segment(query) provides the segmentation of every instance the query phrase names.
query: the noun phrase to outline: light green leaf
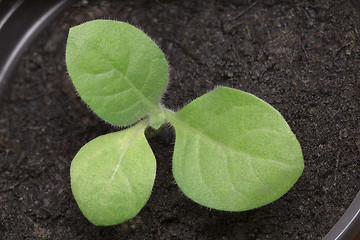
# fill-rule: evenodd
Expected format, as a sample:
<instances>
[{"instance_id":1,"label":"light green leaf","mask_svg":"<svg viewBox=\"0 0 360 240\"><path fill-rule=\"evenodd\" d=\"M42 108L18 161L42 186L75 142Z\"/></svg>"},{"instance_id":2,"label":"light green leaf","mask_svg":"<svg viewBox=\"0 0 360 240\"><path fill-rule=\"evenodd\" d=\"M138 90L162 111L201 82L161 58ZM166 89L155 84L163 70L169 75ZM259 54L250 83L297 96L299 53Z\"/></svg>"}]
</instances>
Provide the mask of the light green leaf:
<instances>
[{"instance_id":1,"label":"light green leaf","mask_svg":"<svg viewBox=\"0 0 360 240\"><path fill-rule=\"evenodd\" d=\"M302 173L304 166L301 148L295 136L279 112L268 104L251 94L225 87L219 87L193 101L177 113L166 112L167 120L175 127L176 139L173 160L173 171L175 180L185 195L197 203L215 209L229 211L242 211L258 207L269 203L279 198L290 189Z\"/></svg>"},{"instance_id":2,"label":"light green leaf","mask_svg":"<svg viewBox=\"0 0 360 240\"><path fill-rule=\"evenodd\" d=\"M70 29L66 50L66 63L68 71L76 89L80 96L98 116L111 123L117 125L130 125L146 115L159 110L159 102L168 82L168 65L163 53L150 38L140 30L126 23L110 20L94 20L79 25Z\"/></svg>"},{"instance_id":3,"label":"light green leaf","mask_svg":"<svg viewBox=\"0 0 360 240\"><path fill-rule=\"evenodd\" d=\"M72 161L70 174L72 191L79 207L85 216L91 222L96 225L113 225L121 223L134 217L142 208L149 198L153 187L156 169L156 161L151 149L144 135L145 124L142 122L135 126L119 132L112 133L98 137L83 146Z\"/></svg>"}]
</instances>

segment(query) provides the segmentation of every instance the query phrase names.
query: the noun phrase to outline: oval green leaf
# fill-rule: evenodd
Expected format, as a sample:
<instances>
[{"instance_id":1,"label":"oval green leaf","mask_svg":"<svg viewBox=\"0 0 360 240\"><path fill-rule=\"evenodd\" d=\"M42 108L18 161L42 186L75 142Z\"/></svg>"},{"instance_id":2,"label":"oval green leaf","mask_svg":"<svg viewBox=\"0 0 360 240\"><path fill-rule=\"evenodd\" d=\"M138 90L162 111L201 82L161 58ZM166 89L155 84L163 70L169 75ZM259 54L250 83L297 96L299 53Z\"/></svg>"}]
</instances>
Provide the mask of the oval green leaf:
<instances>
[{"instance_id":1,"label":"oval green leaf","mask_svg":"<svg viewBox=\"0 0 360 240\"><path fill-rule=\"evenodd\" d=\"M69 74L78 93L85 103L100 117L106 121L116 125L130 125L146 115L159 110L159 102L168 82L168 65L163 53L149 37L140 30L126 23L112 20L93 20L71 28L68 37L66 49L66 63Z\"/></svg>"},{"instance_id":2,"label":"oval green leaf","mask_svg":"<svg viewBox=\"0 0 360 240\"><path fill-rule=\"evenodd\" d=\"M156 169L156 161L151 149L144 135L145 124L141 123L137 125L119 132L112 133L98 137L83 146L72 161L70 174L71 178L71 188L76 201L82 212L89 221L96 225L113 225L121 223L130 219L137 215L138 213L146 203L150 196L154 182Z\"/></svg>"},{"instance_id":3,"label":"oval green leaf","mask_svg":"<svg viewBox=\"0 0 360 240\"><path fill-rule=\"evenodd\" d=\"M268 104L256 97L248 93L225 87L219 87L193 101L176 113L166 112L167 120L175 127L176 139L173 160L173 171L175 180L185 195L197 203L210 208L227 211L242 211L252 209L269 203L279 198L289 190L301 175L304 165L301 148L295 136L279 112Z\"/></svg>"}]
</instances>

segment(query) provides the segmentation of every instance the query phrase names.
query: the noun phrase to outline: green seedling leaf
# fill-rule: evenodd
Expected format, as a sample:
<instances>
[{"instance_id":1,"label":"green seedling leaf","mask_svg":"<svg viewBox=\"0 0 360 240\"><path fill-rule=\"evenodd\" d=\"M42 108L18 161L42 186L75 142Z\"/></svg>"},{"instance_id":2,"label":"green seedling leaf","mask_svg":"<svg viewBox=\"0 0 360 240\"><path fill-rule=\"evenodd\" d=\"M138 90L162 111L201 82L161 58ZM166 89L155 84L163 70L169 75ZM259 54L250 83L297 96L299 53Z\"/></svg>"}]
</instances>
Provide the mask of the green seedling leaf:
<instances>
[{"instance_id":1,"label":"green seedling leaf","mask_svg":"<svg viewBox=\"0 0 360 240\"><path fill-rule=\"evenodd\" d=\"M68 72L78 93L85 103L100 117L106 121L116 125L130 125L146 115L159 111L159 102L168 82L168 65L163 53L149 37L140 30L126 23L112 20L94 20L71 28L68 37L66 51L66 61Z\"/></svg>"},{"instance_id":2,"label":"green seedling leaf","mask_svg":"<svg viewBox=\"0 0 360 240\"><path fill-rule=\"evenodd\" d=\"M134 126L119 132L112 133L98 137L88 143L82 147L73 160L71 166L71 189L79 207L88 220L96 225L113 225L121 223L134 217L146 203L150 196L154 182L156 167L156 161L151 149L144 135L145 124L142 122Z\"/></svg>"},{"instance_id":3,"label":"green seedling leaf","mask_svg":"<svg viewBox=\"0 0 360 240\"><path fill-rule=\"evenodd\" d=\"M175 180L185 195L197 203L215 209L229 211L242 211L258 207L269 203L279 198L290 189L302 173L304 166L301 148L295 136L279 112L268 104L251 94L225 87L219 87L193 101L176 113L166 112L167 120L175 127L176 139L173 160L173 171Z\"/></svg>"}]
</instances>

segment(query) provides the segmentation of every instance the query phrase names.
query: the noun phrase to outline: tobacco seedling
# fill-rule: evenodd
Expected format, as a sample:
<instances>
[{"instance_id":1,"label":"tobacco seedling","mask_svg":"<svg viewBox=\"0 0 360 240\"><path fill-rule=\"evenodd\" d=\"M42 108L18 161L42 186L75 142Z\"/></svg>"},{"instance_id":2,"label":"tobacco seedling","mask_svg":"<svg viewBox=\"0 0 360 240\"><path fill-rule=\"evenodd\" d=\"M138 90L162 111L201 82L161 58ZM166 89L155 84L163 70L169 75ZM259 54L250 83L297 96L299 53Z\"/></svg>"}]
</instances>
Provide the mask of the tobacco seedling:
<instances>
[{"instance_id":1,"label":"tobacco seedling","mask_svg":"<svg viewBox=\"0 0 360 240\"><path fill-rule=\"evenodd\" d=\"M79 207L87 219L95 225L113 225L121 223L136 216L149 199L154 183L156 168L156 160L144 134L145 129L150 126L155 129L169 122L175 130L176 137L173 156L173 174L176 182L185 195L197 203L210 208L226 211L244 211L265 205L279 198L293 186L302 173L304 166L301 148L295 136L279 112L267 103L248 93L227 87L219 87L191 102L178 112L174 112L163 107L160 102L168 82L168 65L163 53L148 36L138 29L126 23L109 20L95 20L70 28L66 49L66 61L68 72L78 93L84 102L102 119L116 126L131 126L124 130L97 137L82 147L73 159L70 170L72 191Z\"/></svg>"}]
</instances>

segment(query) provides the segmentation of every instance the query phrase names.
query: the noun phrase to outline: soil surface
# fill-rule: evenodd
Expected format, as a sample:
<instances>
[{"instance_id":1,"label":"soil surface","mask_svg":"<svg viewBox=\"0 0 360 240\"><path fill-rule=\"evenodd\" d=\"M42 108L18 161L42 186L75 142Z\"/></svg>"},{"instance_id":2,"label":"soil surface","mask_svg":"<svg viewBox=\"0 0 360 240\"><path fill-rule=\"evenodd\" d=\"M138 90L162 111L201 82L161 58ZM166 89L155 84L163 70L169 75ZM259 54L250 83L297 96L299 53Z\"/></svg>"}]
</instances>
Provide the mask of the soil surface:
<instances>
[{"instance_id":1,"label":"soil surface","mask_svg":"<svg viewBox=\"0 0 360 240\"><path fill-rule=\"evenodd\" d=\"M0 239L242 239L321 239L339 219L360 189L360 57L358 15L347 1L324 0L318 1L249 1L189 1L150 0L144 1L82 1L71 7L40 35L24 56L12 84L11 90L2 95L3 106L0 117ZM71 193L69 171L71 161L81 146L97 136L119 129L108 125L92 114L76 95L66 72L64 57L66 39L69 27L96 18L115 19L126 21L141 28L153 38L163 50L171 66L169 86L163 100L165 107L176 110L220 84L249 92L265 100L281 112L298 138L303 150L305 165L304 173L292 189L280 199L269 205L246 212L233 213L210 210L191 201L181 193L172 176L171 161L174 137L171 131L149 141L157 159L157 173L155 185L148 203L135 218L120 225L109 227L95 227L83 217Z\"/></svg>"}]
</instances>

